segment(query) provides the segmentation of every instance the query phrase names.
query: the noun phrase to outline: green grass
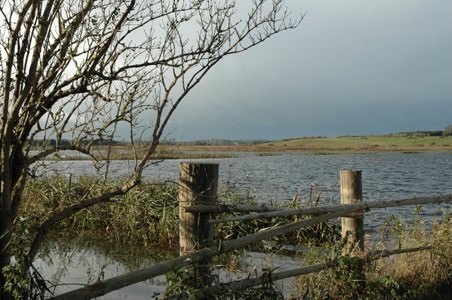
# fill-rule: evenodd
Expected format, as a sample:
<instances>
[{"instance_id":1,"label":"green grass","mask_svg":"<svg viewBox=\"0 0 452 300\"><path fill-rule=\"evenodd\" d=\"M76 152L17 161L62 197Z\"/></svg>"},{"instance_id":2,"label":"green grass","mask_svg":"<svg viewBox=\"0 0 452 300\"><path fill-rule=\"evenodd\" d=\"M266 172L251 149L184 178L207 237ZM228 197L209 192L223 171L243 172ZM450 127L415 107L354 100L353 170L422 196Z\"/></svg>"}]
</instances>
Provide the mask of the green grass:
<instances>
[{"instance_id":1,"label":"green grass","mask_svg":"<svg viewBox=\"0 0 452 300\"><path fill-rule=\"evenodd\" d=\"M270 143L265 144L275 147L280 147L285 146L289 148L294 147L313 149L327 149L348 150L346 149L378 150L412 148L419 148L420 151L423 148L429 149L449 147L452 149L452 137L439 137L435 136L417 137L406 137L384 136L365 136L361 137L349 137L327 138L307 138L293 139Z\"/></svg>"}]
</instances>

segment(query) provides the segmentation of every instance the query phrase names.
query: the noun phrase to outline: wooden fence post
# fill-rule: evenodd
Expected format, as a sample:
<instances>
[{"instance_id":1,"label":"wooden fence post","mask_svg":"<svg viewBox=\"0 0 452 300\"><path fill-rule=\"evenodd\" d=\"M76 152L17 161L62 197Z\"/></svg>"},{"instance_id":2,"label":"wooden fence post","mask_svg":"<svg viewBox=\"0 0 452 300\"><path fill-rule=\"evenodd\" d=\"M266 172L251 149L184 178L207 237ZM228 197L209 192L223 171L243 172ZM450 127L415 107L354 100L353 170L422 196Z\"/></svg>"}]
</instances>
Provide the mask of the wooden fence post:
<instances>
[{"instance_id":1,"label":"wooden fence post","mask_svg":"<svg viewBox=\"0 0 452 300\"><path fill-rule=\"evenodd\" d=\"M364 223L363 212L352 217L342 217L342 238L346 240L346 243L344 249L345 254L352 254L356 250L360 251L364 250ZM362 203L362 174L361 170L342 170L340 173L341 197L341 204L349 204Z\"/></svg>"},{"instance_id":2,"label":"wooden fence post","mask_svg":"<svg viewBox=\"0 0 452 300\"><path fill-rule=\"evenodd\" d=\"M213 238L213 225L209 225L210 214L201 213L197 214L185 212L186 208L196 204L215 204L216 202L218 183L219 165L211 163L196 163L182 162L179 166L180 176L179 199L179 210L180 224L179 229L180 251L181 256L211 245ZM185 283L196 288L211 284L210 267L210 260L195 266L190 272L189 280Z\"/></svg>"}]
</instances>

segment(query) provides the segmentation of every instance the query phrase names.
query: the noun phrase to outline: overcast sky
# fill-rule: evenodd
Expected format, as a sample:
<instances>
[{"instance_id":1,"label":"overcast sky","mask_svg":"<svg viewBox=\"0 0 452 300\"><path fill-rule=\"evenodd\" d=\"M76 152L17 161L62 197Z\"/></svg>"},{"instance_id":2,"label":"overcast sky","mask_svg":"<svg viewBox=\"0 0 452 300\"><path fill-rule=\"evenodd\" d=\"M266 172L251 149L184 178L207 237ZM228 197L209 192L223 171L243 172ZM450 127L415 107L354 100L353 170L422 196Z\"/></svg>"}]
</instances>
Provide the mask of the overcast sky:
<instances>
[{"instance_id":1,"label":"overcast sky","mask_svg":"<svg viewBox=\"0 0 452 300\"><path fill-rule=\"evenodd\" d=\"M294 13L306 13L305 18L297 29L282 33L246 53L229 57L216 67L188 97L169 124L170 137L178 140L217 139L281 139L294 137L323 135L330 136L372 134L424 130L441 130L452 122L452 0L341 0L287 0L287 4Z\"/></svg>"}]
</instances>

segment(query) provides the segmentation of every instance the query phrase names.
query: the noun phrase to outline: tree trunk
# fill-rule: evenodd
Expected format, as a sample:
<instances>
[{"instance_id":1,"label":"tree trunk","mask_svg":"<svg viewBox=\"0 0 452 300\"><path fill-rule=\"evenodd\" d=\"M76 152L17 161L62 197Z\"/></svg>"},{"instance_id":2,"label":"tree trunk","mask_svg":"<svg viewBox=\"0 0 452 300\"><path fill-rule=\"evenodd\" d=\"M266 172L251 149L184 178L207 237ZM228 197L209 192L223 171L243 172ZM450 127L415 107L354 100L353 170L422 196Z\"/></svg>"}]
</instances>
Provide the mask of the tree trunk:
<instances>
[{"instance_id":1,"label":"tree trunk","mask_svg":"<svg viewBox=\"0 0 452 300\"><path fill-rule=\"evenodd\" d=\"M4 290L6 284L6 280L5 275L3 269L9 265L11 257L10 253L10 249L9 216L5 215L2 210L0 225L0 266L1 270L0 275L0 300L8 300L13 298Z\"/></svg>"},{"instance_id":2,"label":"tree trunk","mask_svg":"<svg viewBox=\"0 0 452 300\"><path fill-rule=\"evenodd\" d=\"M11 241L12 221L15 217L11 208L15 191L16 193L15 187L24 170L24 165L21 153L14 155L14 159L8 157L5 153L8 153L8 151L1 151L0 157L2 158L0 163L1 173L0 210L0 289L0 300L6 300L13 299L12 295L5 290L5 286L7 282L7 278L3 269L11 264ZM2 144L2 150L5 147Z\"/></svg>"}]
</instances>

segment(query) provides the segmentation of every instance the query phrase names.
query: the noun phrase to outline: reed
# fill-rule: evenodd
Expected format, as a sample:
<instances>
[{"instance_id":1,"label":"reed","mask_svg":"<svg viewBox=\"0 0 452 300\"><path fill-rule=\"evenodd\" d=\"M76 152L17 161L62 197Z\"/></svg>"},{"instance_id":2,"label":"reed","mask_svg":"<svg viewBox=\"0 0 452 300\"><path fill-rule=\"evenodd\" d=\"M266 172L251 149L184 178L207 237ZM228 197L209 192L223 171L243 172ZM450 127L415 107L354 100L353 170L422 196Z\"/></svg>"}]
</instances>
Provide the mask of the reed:
<instances>
[{"instance_id":1,"label":"reed","mask_svg":"<svg viewBox=\"0 0 452 300\"><path fill-rule=\"evenodd\" d=\"M452 251L452 216L450 212L441 222L435 222L429 231L423 222L419 220L413 224L394 217L381 227L381 242L367 243L368 251L380 249L398 249L414 247L421 245L433 245L432 250L416 252L392 256L374 261L365 265L365 282L360 282L354 267L360 258L342 257L337 257L341 247L334 241L322 252L311 250L307 256L309 263L332 260L339 258L339 263L336 267L317 273L301 276L296 279L293 286L293 295L295 299L389 299L412 299L416 300L437 299L449 299L449 292L452 285L452 259L450 255Z\"/></svg>"},{"instance_id":2,"label":"reed","mask_svg":"<svg viewBox=\"0 0 452 300\"><path fill-rule=\"evenodd\" d=\"M53 235L59 238L78 238L88 240L102 240L114 243L120 242L131 246L144 247L153 246L176 250L179 237L178 185L174 182L156 182L148 181L121 197L115 198L111 202L101 204L81 212L62 222L55 228ZM40 222L57 210L87 197L94 196L103 189L107 189L116 183L112 181L103 186L94 177L86 176L71 179L60 176L36 178L29 181L24 194L25 198L21 209L26 218L24 218L25 225L32 233ZM270 219L262 219L221 224L215 227L215 239L227 241L266 228L289 223L299 217L277 217ZM340 233L337 225L321 224L312 228L301 230L278 238L273 242L295 244L301 244L310 239L315 238L319 241L330 235L338 237ZM239 191L233 187L223 186L219 193L219 202L227 204L257 204L251 194L247 191ZM255 245L255 250L267 249L271 243ZM312 201L317 202L316 198L311 195ZM283 206L294 206L293 202Z\"/></svg>"},{"instance_id":3,"label":"reed","mask_svg":"<svg viewBox=\"0 0 452 300\"><path fill-rule=\"evenodd\" d=\"M110 202L101 204L81 212L62 222L55 228L54 232L60 235L75 235L79 237L96 239L100 238L115 242L119 242L134 245L170 245L175 243L178 238L177 186L171 183L159 182L148 182L131 191L125 195L114 199ZM107 189L115 183L110 181L104 188L94 177L82 176L75 180L70 180L61 176L30 180L24 194L25 200L21 208L25 215L29 216L28 220L34 220L28 223L31 230L40 222L53 212L63 207L99 193L101 188Z\"/></svg>"},{"instance_id":4,"label":"reed","mask_svg":"<svg viewBox=\"0 0 452 300\"><path fill-rule=\"evenodd\" d=\"M429 244L434 246L432 251L400 255L374 262L365 266L366 283L363 287L356 278L353 266L357 259L342 257L337 267L316 274L306 275L297 278L293 287L294 299L422 299L438 298L443 290L451 287L452 283L452 218L450 210L441 222L436 222L429 231L420 219L413 224L392 217L380 230L381 234L379 241L366 244L366 250L402 248ZM123 197L119 197L110 202L86 210L59 224L53 233L55 239L68 239L101 240L112 245L127 245L130 255L143 255L144 250L163 248L177 252L179 217L178 213L178 184L171 182L146 182ZM73 180L60 176L30 180L25 190L25 200L20 208L26 217L19 221L17 236L33 230L37 225L55 210L100 192L100 182L93 177L83 176ZM337 258L341 248L339 226L338 222L330 222L297 232L253 246L253 250L271 251L282 253L281 244L301 245L310 247L308 254L304 253L307 264L321 263ZM280 217L267 220L253 220L217 225L215 229L215 240L229 240L270 227L291 222L298 217L284 218ZM247 191L240 191L232 187L223 187L219 194L219 199L222 203L233 204L255 204L253 196ZM308 198L312 206L318 203L318 197L314 193ZM285 206L295 207L301 202L293 201ZM115 182L109 182L103 189L107 189Z\"/></svg>"}]
</instances>

